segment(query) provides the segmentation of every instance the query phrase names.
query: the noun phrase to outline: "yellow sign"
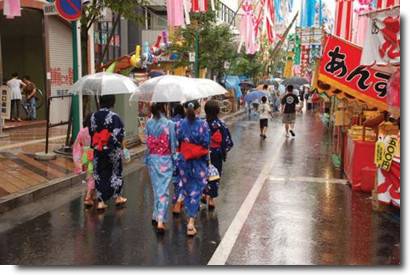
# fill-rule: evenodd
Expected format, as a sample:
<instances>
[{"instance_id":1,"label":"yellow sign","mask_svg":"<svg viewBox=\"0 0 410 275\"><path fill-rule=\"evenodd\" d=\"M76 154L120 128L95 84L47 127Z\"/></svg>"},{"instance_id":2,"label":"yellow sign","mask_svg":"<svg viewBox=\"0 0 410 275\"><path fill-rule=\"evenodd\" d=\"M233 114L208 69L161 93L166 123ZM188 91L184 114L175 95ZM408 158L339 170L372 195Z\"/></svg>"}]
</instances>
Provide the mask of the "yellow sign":
<instances>
[{"instance_id":1,"label":"yellow sign","mask_svg":"<svg viewBox=\"0 0 410 275\"><path fill-rule=\"evenodd\" d=\"M376 143L375 154L375 163L377 167L381 167L382 161L383 161L384 145L385 145L383 141L381 140L380 140Z\"/></svg>"},{"instance_id":2,"label":"yellow sign","mask_svg":"<svg viewBox=\"0 0 410 275\"><path fill-rule=\"evenodd\" d=\"M396 137L391 137L391 138L387 143L385 146L382 159L381 162L380 168L389 172L393 158L397 149L398 142Z\"/></svg>"}]
</instances>

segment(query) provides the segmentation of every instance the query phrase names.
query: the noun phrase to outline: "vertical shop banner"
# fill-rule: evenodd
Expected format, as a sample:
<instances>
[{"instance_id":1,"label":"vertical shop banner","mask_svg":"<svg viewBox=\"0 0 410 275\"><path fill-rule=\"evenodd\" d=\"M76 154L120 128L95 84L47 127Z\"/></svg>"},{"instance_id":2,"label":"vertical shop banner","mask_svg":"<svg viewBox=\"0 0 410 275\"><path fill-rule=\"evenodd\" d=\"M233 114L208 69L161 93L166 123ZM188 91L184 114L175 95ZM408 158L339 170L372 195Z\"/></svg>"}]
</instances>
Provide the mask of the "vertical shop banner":
<instances>
[{"instance_id":1,"label":"vertical shop banner","mask_svg":"<svg viewBox=\"0 0 410 275\"><path fill-rule=\"evenodd\" d=\"M301 48L302 48L301 53L301 76L306 76L308 72L308 68L310 67L309 61L310 57L310 45L302 45Z\"/></svg>"},{"instance_id":2,"label":"vertical shop banner","mask_svg":"<svg viewBox=\"0 0 410 275\"><path fill-rule=\"evenodd\" d=\"M385 110L387 109L387 84L390 77L390 74L372 69L371 67L360 64L360 58L362 54L362 48L336 36L330 35L325 35L323 54L320 64L319 71L319 80L331 85L335 89L339 89L369 104Z\"/></svg>"},{"instance_id":3,"label":"vertical shop banner","mask_svg":"<svg viewBox=\"0 0 410 275\"><path fill-rule=\"evenodd\" d=\"M400 63L400 9L396 7L396 9L383 12L379 12L369 16L371 17L368 21L367 33L365 37L365 41L363 51L361 58L361 63L367 65L377 64L378 65L383 65L391 63L395 64Z\"/></svg>"}]
</instances>

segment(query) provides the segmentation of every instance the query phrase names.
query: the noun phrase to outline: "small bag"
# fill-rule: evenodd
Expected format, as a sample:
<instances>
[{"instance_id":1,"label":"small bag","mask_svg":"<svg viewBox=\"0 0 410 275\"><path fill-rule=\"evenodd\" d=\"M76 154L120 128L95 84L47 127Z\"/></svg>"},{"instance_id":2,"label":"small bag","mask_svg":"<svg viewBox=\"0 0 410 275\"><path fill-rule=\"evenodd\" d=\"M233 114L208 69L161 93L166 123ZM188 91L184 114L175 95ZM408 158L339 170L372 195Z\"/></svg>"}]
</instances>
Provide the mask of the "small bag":
<instances>
[{"instance_id":1,"label":"small bag","mask_svg":"<svg viewBox=\"0 0 410 275\"><path fill-rule=\"evenodd\" d=\"M218 170L215 166L210 163L209 165L208 172L208 181L216 181L220 179L220 176Z\"/></svg>"}]
</instances>

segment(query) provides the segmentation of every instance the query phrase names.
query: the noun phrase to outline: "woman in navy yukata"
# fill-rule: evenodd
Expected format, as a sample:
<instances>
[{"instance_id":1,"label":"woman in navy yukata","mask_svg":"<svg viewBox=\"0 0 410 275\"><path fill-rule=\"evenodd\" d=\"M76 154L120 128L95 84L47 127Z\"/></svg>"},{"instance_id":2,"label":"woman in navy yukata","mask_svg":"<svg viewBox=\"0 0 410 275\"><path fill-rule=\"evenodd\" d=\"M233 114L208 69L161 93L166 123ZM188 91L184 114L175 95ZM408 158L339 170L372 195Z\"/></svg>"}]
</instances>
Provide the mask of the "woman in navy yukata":
<instances>
[{"instance_id":1,"label":"woman in navy yukata","mask_svg":"<svg viewBox=\"0 0 410 275\"><path fill-rule=\"evenodd\" d=\"M169 199L169 185L172 181L174 169L174 163L173 156L175 156L176 148L175 123L165 117L165 105L162 103L153 103L151 106L151 110L152 118L147 121L145 129L146 142L147 146L147 153L145 157L145 163L148 167L154 194L154 203L152 219L152 223L157 226L157 232L162 235L165 231L165 223L167 218Z\"/></svg>"},{"instance_id":2,"label":"woman in navy yukata","mask_svg":"<svg viewBox=\"0 0 410 275\"><path fill-rule=\"evenodd\" d=\"M221 177L222 171L223 163L226 159L227 154L233 146L233 142L229 131L225 124L218 118L218 116L220 109L218 102L213 100L209 100L205 105L206 120L210 129L210 157L212 165L216 167ZM219 180L209 181L207 186L204 191L208 205L208 209L213 210L215 207L214 197L215 199L218 195L218 189Z\"/></svg>"},{"instance_id":3,"label":"woman in navy yukata","mask_svg":"<svg viewBox=\"0 0 410 275\"><path fill-rule=\"evenodd\" d=\"M123 141L125 133L124 125L119 115L111 110L115 104L115 95L106 95L100 97L100 104L101 108L91 116L90 134L92 141L92 146L94 150L94 175L96 191L98 202L97 209L102 210L108 207L106 203L114 195L116 206L122 205L128 200L121 195L123 186L122 165L122 157Z\"/></svg>"},{"instance_id":4,"label":"woman in navy yukata","mask_svg":"<svg viewBox=\"0 0 410 275\"><path fill-rule=\"evenodd\" d=\"M180 214L183 200L184 198L182 192L182 182L179 176L179 170L177 166L177 164L174 168L174 171L172 181L174 187L173 204L174 205L172 210L173 214L177 214L176 215ZM171 120L175 123L177 123L183 119L185 118L185 113L183 105L179 103L176 103L173 107Z\"/></svg>"},{"instance_id":5,"label":"woman in navy yukata","mask_svg":"<svg viewBox=\"0 0 410 275\"><path fill-rule=\"evenodd\" d=\"M195 225L195 219L199 211L200 205L200 201L202 193L207 184L208 178L209 147L210 141L209 128L207 122L199 118L200 110L200 105L198 101L192 101L185 104L186 118L177 123L176 131L177 139L179 143L179 159L178 164L180 177L182 181L183 194L184 198L184 210L189 219L187 227L187 236L194 236L197 232Z\"/></svg>"}]
</instances>

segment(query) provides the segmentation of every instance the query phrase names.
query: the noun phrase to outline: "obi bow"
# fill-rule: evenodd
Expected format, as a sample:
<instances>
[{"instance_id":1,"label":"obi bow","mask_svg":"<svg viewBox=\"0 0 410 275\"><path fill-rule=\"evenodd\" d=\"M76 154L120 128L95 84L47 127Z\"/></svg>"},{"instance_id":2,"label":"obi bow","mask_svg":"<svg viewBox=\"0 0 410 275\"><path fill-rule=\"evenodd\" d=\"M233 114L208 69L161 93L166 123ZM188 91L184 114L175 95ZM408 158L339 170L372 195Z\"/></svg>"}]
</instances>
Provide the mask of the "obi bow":
<instances>
[{"instance_id":1,"label":"obi bow","mask_svg":"<svg viewBox=\"0 0 410 275\"><path fill-rule=\"evenodd\" d=\"M98 151L102 151L104 146L108 144L109 138L111 137L111 133L106 129L103 129L102 131L95 133L92 140L92 144Z\"/></svg>"}]
</instances>

